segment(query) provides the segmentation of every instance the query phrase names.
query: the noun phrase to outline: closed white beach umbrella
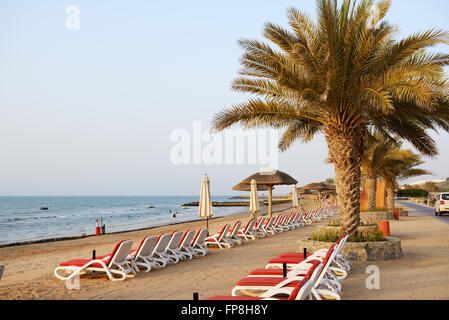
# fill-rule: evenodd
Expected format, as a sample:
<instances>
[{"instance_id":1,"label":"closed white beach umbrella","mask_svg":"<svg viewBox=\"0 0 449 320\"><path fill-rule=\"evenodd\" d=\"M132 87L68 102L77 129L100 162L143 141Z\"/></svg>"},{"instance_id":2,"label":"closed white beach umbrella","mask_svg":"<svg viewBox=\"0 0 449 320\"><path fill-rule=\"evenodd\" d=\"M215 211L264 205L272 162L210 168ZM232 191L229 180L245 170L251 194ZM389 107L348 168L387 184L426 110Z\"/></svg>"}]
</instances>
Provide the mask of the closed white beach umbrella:
<instances>
[{"instance_id":1,"label":"closed white beach umbrella","mask_svg":"<svg viewBox=\"0 0 449 320\"><path fill-rule=\"evenodd\" d=\"M204 175L202 180L200 196L199 205L199 209L198 214L200 218L206 219L206 224L208 229L208 220L213 214L212 203L210 193L210 181L208 175L206 175L208 174Z\"/></svg>"},{"instance_id":2,"label":"closed white beach umbrella","mask_svg":"<svg viewBox=\"0 0 449 320\"><path fill-rule=\"evenodd\" d=\"M297 190L296 185L292 185L292 203L293 207L299 207L298 198Z\"/></svg>"},{"instance_id":3,"label":"closed white beach umbrella","mask_svg":"<svg viewBox=\"0 0 449 320\"><path fill-rule=\"evenodd\" d=\"M251 180L250 201L250 211L253 217L256 217L258 212L260 211L260 205L258 197L257 183L255 179L253 179Z\"/></svg>"}]
</instances>

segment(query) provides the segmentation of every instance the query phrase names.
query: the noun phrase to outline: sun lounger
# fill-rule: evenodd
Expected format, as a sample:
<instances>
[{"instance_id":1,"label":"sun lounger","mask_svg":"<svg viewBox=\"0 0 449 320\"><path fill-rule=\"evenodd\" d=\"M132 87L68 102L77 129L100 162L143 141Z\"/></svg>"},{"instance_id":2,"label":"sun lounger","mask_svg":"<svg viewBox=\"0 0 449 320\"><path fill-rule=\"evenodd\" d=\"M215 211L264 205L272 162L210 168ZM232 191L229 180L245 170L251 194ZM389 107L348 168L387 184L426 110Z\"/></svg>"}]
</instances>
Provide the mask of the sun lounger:
<instances>
[{"instance_id":1,"label":"sun lounger","mask_svg":"<svg viewBox=\"0 0 449 320\"><path fill-rule=\"evenodd\" d=\"M241 221L236 221L232 229L230 230L229 230L227 238L228 242L232 244L233 245L237 244L238 245L242 244L243 240L239 237L238 233L241 226Z\"/></svg>"},{"instance_id":2,"label":"sun lounger","mask_svg":"<svg viewBox=\"0 0 449 320\"><path fill-rule=\"evenodd\" d=\"M105 272L111 281L121 280L125 280L130 273L135 274L134 270L128 263L127 258L132 246L133 242L132 240L125 240L118 243L111 254L104 260L100 258L94 259L77 259L64 262L59 265L54 271L55 276L59 279L64 280L69 280L83 272L88 271L92 271ZM61 271L70 273L66 276L60 274ZM121 278L116 278L112 275L117 274Z\"/></svg>"},{"instance_id":3,"label":"sun lounger","mask_svg":"<svg viewBox=\"0 0 449 320\"><path fill-rule=\"evenodd\" d=\"M179 262L181 260L185 260L186 256L179 251L178 247L182 238L184 232L180 231L173 231L171 235L170 240L168 244L165 252L167 256L171 259L172 259L172 263L175 264Z\"/></svg>"},{"instance_id":4,"label":"sun lounger","mask_svg":"<svg viewBox=\"0 0 449 320\"><path fill-rule=\"evenodd\" d=\"M265 268L268 269L278 269L282 268L284 263L286 263L288 269L293 269L299 264L312 259L316 259L323 260L327 254L333 250L335 251L335 255L332 260L332 264L329 268L333 271L337 278L341 280L346 278L348 274L349 270L346 265L340 262L337 256L339 255L346 240L348 236L345 236L338 241L332 245L330 249L322 249L317 251L312 254L307 256L307 258L304 258L303 254L299 253L294 254L290 253L285 253L281 255L282 257L271 259L268 263Z\"/></svg>"},{"instance_id":5,"label":"sun lounger","mask_svg":"<svg viewBox=\"0 0 449 320\"><path fill-rule=\"evenodd\" d=\"M273 227L273 223L275 222L276 217L272 216L271 218L267 220L267 222L263 225L263 229L266 234L274 235L276 232Z\"/></svg>"},{"instance_id":6,"label":"sun lounger","mask_svg":"<svg viewBox=\"0 0 449 320\"><path fill-rule=\"evenodd\" d=\"M232 246L230 242L226 239L230 225L231 224L225 224L225 225L220 232L210 236L205 239L205 241L206 245L210 246L211 245L215 245L219 247L221 249L225 248L229 248Z\"/></svg>"},{"instance_id":7,"label":"sun lounger","mask_svg":"<svg viewBox=\"0 0 449 320\"><path fill-rule=\"evenodd\" d=\"M348 235L346 235L341 238L335 243L337 252L334 258L334 262L335 266L330 267L337 273L343 274L339 277L345 277L350 270L351 269L351 265L348 259L341 254L342 249L344 245L348 238ZM280 255L279 254L279 258L297 258L299 259L304 258L304 253L294 252L288 252ZM307 254L307 257L314 255L319 255L322 257L324 257L329 249L320 249L313 253Z\"/></svg>"},{"instance_id":8,"label":"sun lounger","mask_svg":"<svg viewBox=\"0 0 449 320\"><path fill-rule=\"evenodd\" d=\"M192 242L195 236L195 230L188 230L186 231L185 231L181 240L178 246L179 251L183 256L184 254L185 258L191 259L194 257L198 256L198 254L194 249L192 246Z\"/></svg>"},{"instance_id":9,"label":"sun lounger","mask_svg":"<svg viewBox=\"0 0 449 320\"><path fill-rule=\"evenodd\" d=\"M313 261L306 266L307 268L297 275L289 277L247 277L242 279L237 282L231 293L232 296L245 295L255 296L260 296L261 292L265 292L269 290L276 290L278 294L283 294L290 295L296 286L304 279L309 279L313 285L319 277L323 266L320 261Z\"/></svg>"},{"instance_id":10,"label":"sun lounger","mask_svg":"<svg viewBox=\"0 0 449 320\"><path fill-rule=\"evenodd\" d=\"M310 266L314 264L319 264L323 267L318 274L315 274L315 279L313 283L312 293L316 299L320 300L323 298L340 300L341 288L341 282L329 269L337 252L336 245L333 245L327 252L326 256L322 260L314 256L312 256L300 263L293 269L289 270L286 277L284 279L282 270L262 269L253 270L247 278L242 279L238 282L232 291L234 296L238 292L249 294L254 291L259 292L263 290L269 290L270 287L283 283L283 285L291 282L288 279L292 280L305 275L306 273L310 272Z\"/></svg>"},{"instance_id":11,"label":"sun lounger","mask_svg":"<svg viewBox=\"0 0 449 320\"><path fill-rule=\"evenodd\" d=\"M273 229L276 233L281 232L285 231L284 230L280 225L283 218L284 218L285 214L279 214L276 219L274 223L273 224Z\"/></svg>"},{"instance_id":12,"label":"sun lounger","mask_svg":"<svg viewBox=\"0 0 449 320\"><path fill-rule=\"evenodd\" d=\"M209 232L207 228L204 228L199 230L192 241L191 246L194 250L197 255L199 255L204 256L210 252L210 251L207 247L205 240L207 238L208 232Z\"/></svg>"},{"instance_id":13,"label":"sun lounger","mask_svg":"<svg viewBox=\"0 0 449 320\"><path fill-rule=\"evenodd\" d=\"M305 277L297 283L291 292L287 299L283 299L280 295L278 288L272 288L263 293L259 297L245 296L217 296L208 298L207 300L250 300L254 301L261 300L305 300L309 298L312 287L312 283L309 278Z\"/></svg>"},{"instance_id":14,"label":"sun lounger","mask_svg":"<svg viewBox=\"0 0 449 320\"><path fill-rule=\"evenodd\" d=\"M268 235L264 229L264 224L266 220L266 218L265 217L261 217L255 226L254 231L257 237L264 237Z\"/></svg>"},{"instance_id":15,"label":"sun lounger","mask_svg":"<svg viewBox=\"0 0 449 320\"><path fill-rule=\"evenodd\" d=\"M161 268L166 266L170 263L174 263L174 260L169 257L166 253L167 248L171 237L171 233L160 234L159 236L152 254L154 260L160 264Z\"/></svg>"},{"instance_id":16,"label":"sun lounger","mask_svg":"<svg viewBox=\"0 0 449 320\"><path fill-rule=\"evenodd\" d=\"M292 216L293 212L289 212L291 213L286 213L280 224L280 226L283 230L284 231L289 231L291 229L291 225L290 227L289 222Z\"/></svg>"},{"instance_id":17,"label":"sun lounger","mask_svg":"<svg viewBox=\"0 0 449 320\"><path fill-rule=\"evenodd\" d=\"M258 237L255 234L254 227L255 223L255 219L250 219L247 224L244 228L240 228L238 232L238 235L248 241L250 240L254 240Z\"/></svg>"},{"instance_id":18,"label":"sun lounger","mask_svg":"<svg viewBox=\"0 0 449 320\"><path fill-rule=\"evenodd\" d=\"M154 269L160 268L162 265L153 259L153 253L157 240L157 236L146 236L141 242L138 248L135 250L130 251L128 258L132 263L135 270L139 271L138 265L146 268L146 273Z\"/></svg>"}]
</instances>

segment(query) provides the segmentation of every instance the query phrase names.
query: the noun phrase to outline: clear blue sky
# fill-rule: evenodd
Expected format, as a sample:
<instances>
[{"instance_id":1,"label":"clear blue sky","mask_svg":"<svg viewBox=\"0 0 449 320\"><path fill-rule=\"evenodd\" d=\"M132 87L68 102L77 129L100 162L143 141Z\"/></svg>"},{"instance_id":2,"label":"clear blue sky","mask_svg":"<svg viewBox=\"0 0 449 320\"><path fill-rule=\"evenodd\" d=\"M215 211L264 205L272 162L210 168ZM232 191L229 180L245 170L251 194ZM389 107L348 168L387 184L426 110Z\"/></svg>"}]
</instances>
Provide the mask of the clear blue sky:
<instances>
[{"instance_id":1,"label":"clear blue sky","mask_svg":"<svg viewBox=\"0 0 449 320\"><path fill-rule=\"evenodd\" d=\"M172 165L169 156L172 145L168 137L174 129L183 128L191 131L192 121L201 120L204 126L209 125L212 115L223 108L242 101L245 97L230 90L230 84L237 73L241 52L236 42L241 37L260 39L264 22L269 21L286 26L285 8L292 5L314 16L315 1L256 0L130 1L98 0L44 1L1 0L0 8L0 195L133 195L198 194L203 173L209 173L213 194L232 194L231 186L259 169L258 165ZM387 19L400 26L403 35L432 27L449 29L449 0L395 0ZM298 143L279 157L279 168L295 177L301 185L333 176L332 167L324 162L328 152L323 138L319 137L307 145ZM441 133L437 138L441 155L424 166L440 177L449 177L449 134ZM65 8L75 4L80 10L80 30L67 30Z\"/></svg>"}]
</instances>

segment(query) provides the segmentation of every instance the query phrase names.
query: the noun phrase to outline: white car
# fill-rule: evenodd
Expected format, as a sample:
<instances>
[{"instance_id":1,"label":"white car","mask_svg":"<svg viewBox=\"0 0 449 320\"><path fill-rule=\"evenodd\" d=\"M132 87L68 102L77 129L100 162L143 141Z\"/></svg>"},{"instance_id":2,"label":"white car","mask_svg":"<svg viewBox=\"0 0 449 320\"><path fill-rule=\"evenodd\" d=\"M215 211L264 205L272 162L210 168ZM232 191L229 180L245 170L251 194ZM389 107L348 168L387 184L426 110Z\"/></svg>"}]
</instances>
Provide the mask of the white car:
<instances>
[{"instance_id":1,"label":"white car","mask_svg":"<svg viewBox=\"0 0 449 320\"><path fill-rule=\"evenodd\" d=\"M435 203L435 215L440 216L443 214L441 213L449 213L449 193L442 193L438 195L438 196Z\"/></svg>"}]
</instances>

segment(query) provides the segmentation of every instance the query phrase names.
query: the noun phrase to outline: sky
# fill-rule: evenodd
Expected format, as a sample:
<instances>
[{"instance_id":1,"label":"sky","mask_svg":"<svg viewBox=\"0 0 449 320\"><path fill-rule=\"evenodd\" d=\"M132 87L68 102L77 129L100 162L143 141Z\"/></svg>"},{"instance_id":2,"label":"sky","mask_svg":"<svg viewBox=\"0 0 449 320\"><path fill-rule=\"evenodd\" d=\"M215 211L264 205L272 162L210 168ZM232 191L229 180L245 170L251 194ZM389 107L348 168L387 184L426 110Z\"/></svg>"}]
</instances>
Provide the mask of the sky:
<instances>
[{"instance_id":1,"label":"sky","mask_svg":"<svg viewBox=\"0 0 449 320\"><path fill-rule=\"evenodd\" d=\"M199 195L202 175L206 173L210 176L212 195L237 195L231 187L261 168L260 163L210 164L204 161L176 164L173 160L173 150L177 144L176 133L189 133L192 158L196 124L201 123L201 132L208 132L213 115L224 108L244 101L248 96L231 91L230 85L240 68L239 61L242 52L237 43L239 38L261 39L264 23L268 21L287 26L286 8L292 5L314 17L315 0L269 0L222 1L200 0L184 1L52 0L27 1L21 0L1 0L0 8L0 195ZM327 147L321 135L308 144L296 143L286 152L279 154L277 167L297 179L299 186L333 177L333 167L326 163ZM449 0L394 0L387 20L399 26L402 36L433 27L449 30ZM435 173L434 179L449 177L449 134L441 132L432 134L438 143L440 154L437 158L429 159L423 167ZM65 12L72 5L79 9L79 28L74 28L73 11ZM278 187L274 194L290 191L290 187ZM440 47L440 51L449 52L449 47Z\"/></svg>"}]
</instances>

